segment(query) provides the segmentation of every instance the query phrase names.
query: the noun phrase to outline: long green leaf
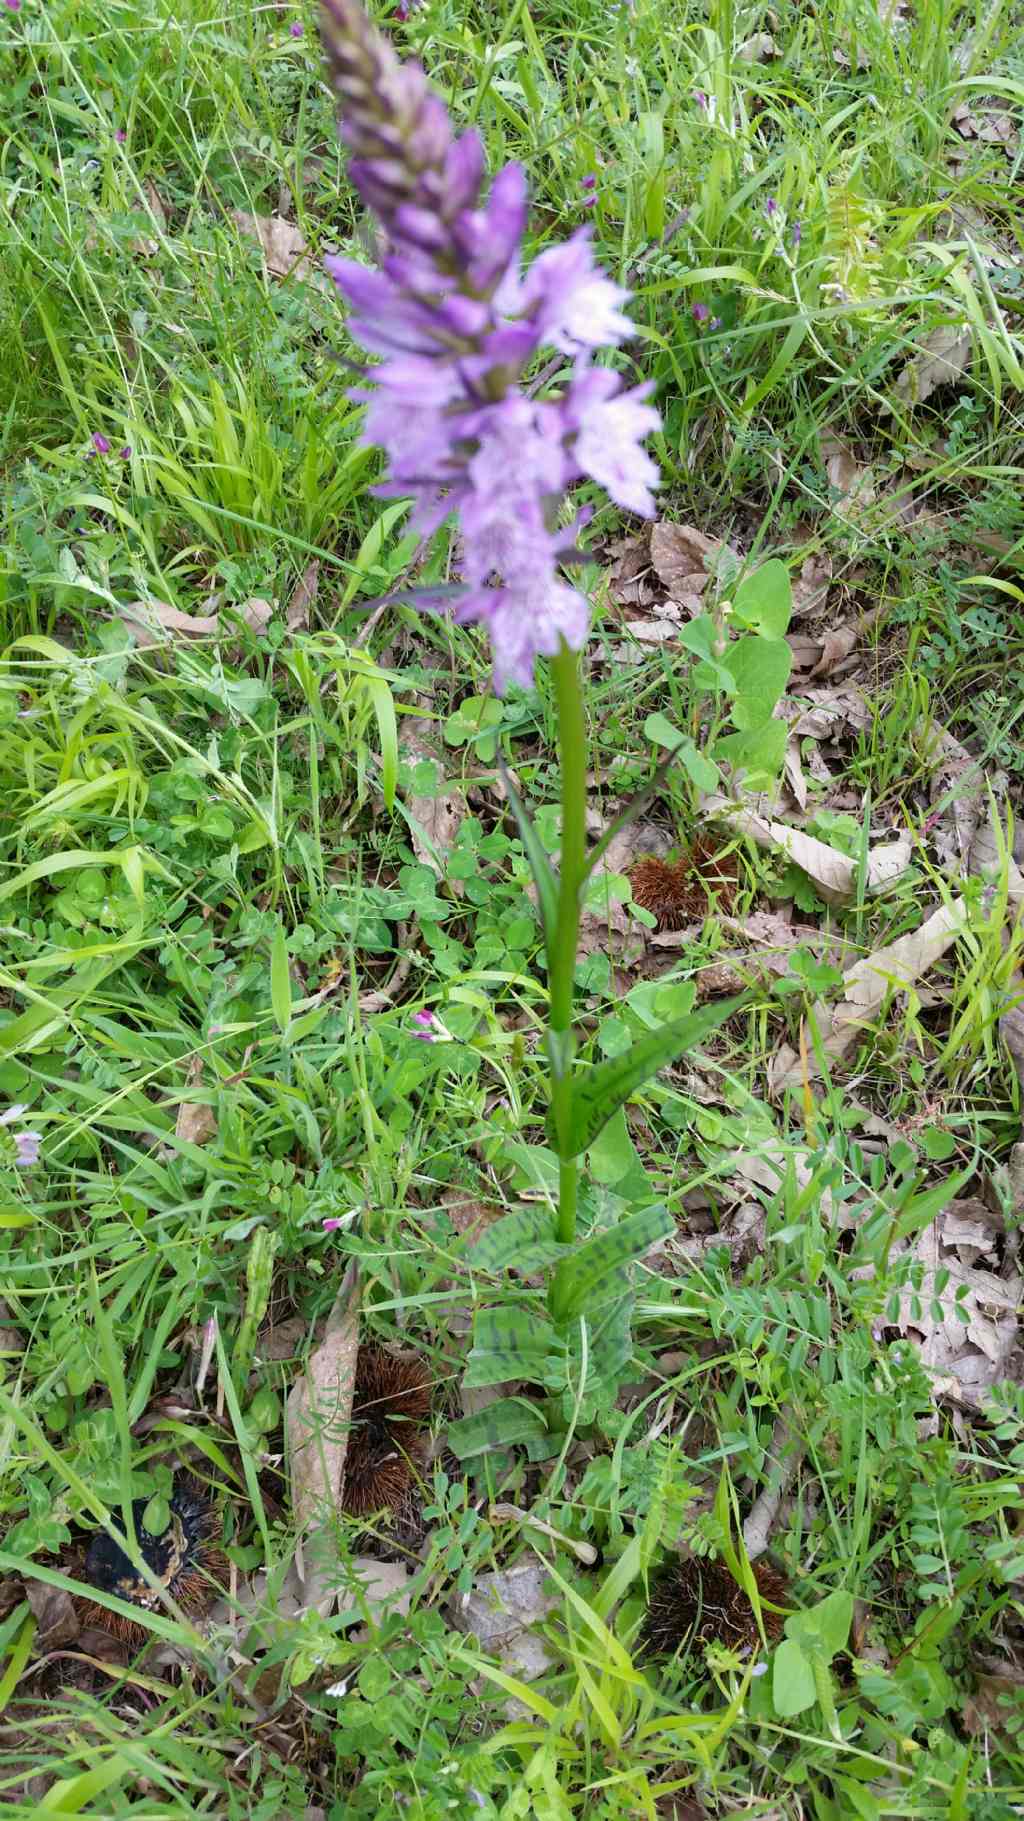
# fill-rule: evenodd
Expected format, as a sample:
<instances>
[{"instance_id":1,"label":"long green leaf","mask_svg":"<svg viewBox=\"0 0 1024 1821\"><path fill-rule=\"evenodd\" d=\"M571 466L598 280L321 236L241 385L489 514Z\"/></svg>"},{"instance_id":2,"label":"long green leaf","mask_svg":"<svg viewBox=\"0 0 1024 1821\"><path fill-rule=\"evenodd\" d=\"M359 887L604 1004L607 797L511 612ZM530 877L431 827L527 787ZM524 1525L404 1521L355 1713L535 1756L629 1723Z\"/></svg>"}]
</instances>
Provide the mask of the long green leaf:
<instances>
[{"instance_id":1,"label":"long green leaf","mask_svg":"<svg viewBox=\"0 0 1024 1821\"><path fill-rule=\"evenodd\" d=\"M610 1117L645 1080L701 1040L707 1033L721 1025L743 1002L742 997L736 997L704 1008L639 1039L624 1053L592 1066L574 1078L569 1156L576 1156L589 1147ZM557 1145L557 1135L551 1130L549 1121L549 1139Z\"/></svg>"},{"instance_id":2,"label":"long green leaf","mask_svg":"<svg viewBox=\"0 0 1024 1821\"><path fill-rule=\"evenodd\" d=\"M540 1439L547 1434L547 1426L540 1408L522 1399L504 1398L473 1414L449 1424L446 1435L447 1443L461 1461L490 1450Z\"/></svg>"},{"instance_id":3,"label":"long green leaf","mask_svg":"<svg viewBox=\"0 0 1024 1821\"><path fill-rule=\"evenodd\" d=\"M605 1306L610 1298L621 1298L623 1289L621 1271L674 1231L674 1223L663 1204L655 1204L647 1208L638 1210L611 1228L584 1243L559 1265L551 1281L547 1300L553 1317L557 1322L567 1322Z\"/></svg>"},{"instance_id":4,"label":"long green leaf","mask_svg":"<svg viewBox=\"0 0 1024 1821\"><path fill-rule=\"evenodd\" d=\"M291 1018L292 998L286 935L283 926L279 921L275 931L272 945L270 983L272 1008L276 1024L282 1033L287 1031Z\"/></svg>"},{"instance_id":5,"label":"long green leaf","mask_svg":"<svg viewBox=\"0 0 1024 1821\"><path fill-rule=\"evenodd\" d=\"M545 942L549 963L553 952L554 937L557 922L558 884L545 849L527 809L513 784L508 769L503 760L498 758L498 767L520 834L536 887L545 935Z\"/></svg>"}]
</instances>

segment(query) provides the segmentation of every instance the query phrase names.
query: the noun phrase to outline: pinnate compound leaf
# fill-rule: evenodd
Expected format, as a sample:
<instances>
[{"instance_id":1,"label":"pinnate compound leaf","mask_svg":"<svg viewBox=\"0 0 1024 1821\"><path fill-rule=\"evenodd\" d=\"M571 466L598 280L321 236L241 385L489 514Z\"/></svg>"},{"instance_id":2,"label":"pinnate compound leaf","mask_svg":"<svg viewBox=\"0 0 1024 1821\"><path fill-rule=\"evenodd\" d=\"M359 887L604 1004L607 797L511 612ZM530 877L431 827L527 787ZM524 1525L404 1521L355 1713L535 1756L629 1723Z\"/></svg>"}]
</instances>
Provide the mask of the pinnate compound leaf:
<instances>
[{"instance_id":1,"label":"pinnate compound leaf","mask_svg":"<svg viewBox=\"0 0 1024 1821\"><path fill-rule=\"evenodd\" d=\"M632 1213L615 1226L587 1241L561 1262L552 1277L548 1298L549 1307L556 1322L567 1322L604 1305L611 1297L622 1299L622 1270L674 1231L674 1223L662 1203Z\"/></svg>"},{"instance_id":2,"label":"pinnate compound leaf","mask_svg":"<svg viewBox=\"0 0 1024 1821\"><path fill-rule=\"evenodd\" d=\"M589 1147L616 1110L654 1073L694 1046L708 1033L723 1023L742 1002L742 995L704 1008L641 1037L624 1052L586 1069L574 1079L569 1156L576 1156Z\"/></svg>"}]
</instances>

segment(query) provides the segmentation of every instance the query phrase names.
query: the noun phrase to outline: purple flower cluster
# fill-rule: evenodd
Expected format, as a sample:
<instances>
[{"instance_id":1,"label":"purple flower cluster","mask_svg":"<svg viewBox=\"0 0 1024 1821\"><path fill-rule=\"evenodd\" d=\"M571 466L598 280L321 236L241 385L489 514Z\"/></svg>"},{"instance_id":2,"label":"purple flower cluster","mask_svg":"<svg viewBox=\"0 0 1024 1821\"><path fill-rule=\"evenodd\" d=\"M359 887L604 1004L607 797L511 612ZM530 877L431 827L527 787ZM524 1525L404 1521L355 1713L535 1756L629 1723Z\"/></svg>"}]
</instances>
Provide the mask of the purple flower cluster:
<instances>
[{"instance_id":1,"label":"purple flower cluster","mask_svg":"<svg viewBox=\"0 0 1024 1821\"><path fill-rule=\"evenodd\" d=\"M446 111L416 64L402 64L353 0L324 0L323 35L354 184L385 230L388 246L378 271L338 256L325 263L351 310L349 330L369 351L383 356L367 411L363 441L386 450L390 475L381 493L414 499L411 529L429 535L450 513L459 513L466 591L455 609L459 622L482 621L491 637L498 691L512 682L531 684L536 656L583 645L589 624L588 603L560 574L574 558L583 515L560 529L559 511L566 489L584 477L599 482L624 509L651 516L658 469L640 445L660 421L643 387L628 389L612 370L594 365L595 350L623 342L632 329L621 308L628 295L595 265L586 229L542 253L524 273L520 267L528 211L525 174L517 163L500 170L484 200L485 156L476 131L455 136ZM520 383L528 366L545 346L572 359L572 377L559 399L531 398Z\"/></svg>"}]
</instances>

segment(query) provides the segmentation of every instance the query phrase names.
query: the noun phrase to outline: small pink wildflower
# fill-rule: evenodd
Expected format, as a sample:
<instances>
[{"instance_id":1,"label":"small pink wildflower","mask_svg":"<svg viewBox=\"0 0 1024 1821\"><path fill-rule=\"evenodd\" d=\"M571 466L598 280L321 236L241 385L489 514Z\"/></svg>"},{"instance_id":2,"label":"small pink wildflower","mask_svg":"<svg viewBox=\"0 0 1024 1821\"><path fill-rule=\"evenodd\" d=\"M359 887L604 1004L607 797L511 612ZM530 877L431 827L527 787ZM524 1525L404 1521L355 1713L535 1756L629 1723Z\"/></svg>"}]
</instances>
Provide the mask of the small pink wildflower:
<instances>
[{"instance_id":1,"label":"small pink wildflower","mask_svg":"<svg viewBox=\"0 0 1024 1821\"><path fill-rule=\"evenodd\" d=\"M94 451L101 455L109 454L111 446L109 440L102 433L97 431L92 436L92 442Z\"/></svg>"},{"instance_id":2,"label":"small pink wildflower","mask_svg":"<svg viewBox=\"0 0 1024 1821\"><path fill-rule=\"evenodd\" d=\"M709 320L711 313L708 305L702 302L695 302L692 307L692 315L695 323L702 324Z\"/></svg>"},{"instance_id":3,"label":"small pink wildflower","mask_svg":"<svg viewBox=\"0 0 1024 1821\"><path fill-rule=\"evenodd\" d=\"M121 144L126 143L128 137L127 132L124 128L117 128L114 135L116 143Z\"/></svg>"}]
</instances>

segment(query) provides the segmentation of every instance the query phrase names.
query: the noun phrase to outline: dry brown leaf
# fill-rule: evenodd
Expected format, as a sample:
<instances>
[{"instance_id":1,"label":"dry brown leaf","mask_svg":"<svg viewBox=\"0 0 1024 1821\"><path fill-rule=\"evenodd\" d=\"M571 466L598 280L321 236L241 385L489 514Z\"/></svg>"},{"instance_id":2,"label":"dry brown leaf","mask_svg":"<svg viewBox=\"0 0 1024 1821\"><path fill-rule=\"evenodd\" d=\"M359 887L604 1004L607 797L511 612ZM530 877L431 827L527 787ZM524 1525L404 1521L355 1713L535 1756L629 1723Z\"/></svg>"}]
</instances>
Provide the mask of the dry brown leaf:
<instances>
[{"instance_id":1,"label":"dry brown leaf","mask_svg":"<svg viewBox=\"0 0 1024 1821\"><path fill-rule=\"evenodd\" d=\"M972 349L972 333L969 327L943 323L931 332L902 370L893 389L893 398L907 409L926 401L937 388L958 378L967 369Z\"/></svg>"},{"instance_id":2,"label":"dry brown leaf","mask_svg":"<svg viewBox=\"0 0 1024 1821\"><path fill-rule=\"evenodd\" d=\"M608 549L608 555L614 559L606 572L605 578L610 601L618 605L634 607L646 604L654 598L655 590L651 580L650 528L646 526L639 532L616 540Z\"/></svg>"},{"instance_id":3,"label":"dry brown leaf","mask_svg":"<svg viewBox=\"0 0 1024 1821\"><path fill-rule=\"evenodd\" d=\"M509 1569L478 1576L471 1592L454 1597L447 1612L451 1623L457 1630L475 1635L483 1649L498 1656L506 1669L514 1676L529 1681L543 1674L552 1660L545 1644L528 1629L560 1604L557 1591L545 1591L545 1565L535 1560L528 1560Z\"/></svg>"},{"instance_id":4,"label":"dry brown leaf","mask_svg":"<svg viewBox=\"0 0 1024 1821\"><path fill-rule=\"evenodd\" d=\"M359 1276L354 1262L347 1266L327 1321L322 1340L288 1395L285 1419L285 1440L290 1472L293 1519L303 1544L295 1566L302 1584L305 1607L328 1613L336 1594L337 1562L330 1529L342 1495L358 1350Z\"/></svg>"},{"instance_id":5,"label":"dry brown leaf","mask_svg":"<svg viewBox=\"0 0 1024 1821\"><path fill-rule=\"evenodd\" d=\"M702 597L709 581L711 564L723 549L722 540L708 537L695 528L662 521L652 526L650 535L651 560L658 575L671 597L682 605L692 617L702 610Z\"/></svg>"},{"instance_id":6,"label":"dry brown leaf","mask_svg":"<svg viewBox=\"0 0 1024 1821\"><path fill-rule=\"evenodd\" d=\"M33 1645L34 1654L38 1655L64 1648L79 1637L81 1625L72 1596L66 1591L26 1577L24 1584L25 1596L36 1619L37 1629Z\"/></svg>"},{"instance_id":7,"label":"dry brown leaf","mask_svg":"<svg viewBox=\"0 0 1024 1821\"><path fill-rule=\"evenodd\" d=\"M794 616L816 613L824 606L832 576L832 560L825 552L811 553L802 563L799 575L792 583L793 609Z\"/></svg>"},{"instance_id":8,"label":"dry brown leaf","mask_svg":"<svg viewBox=\"0 0 1024 1821\"><path fill-rule=\"evenodd\" d=\"M143 185L143 193L148 211L160 235L166 235L167 219L166 211L158 192L151 180L147 179ZM154 258L160 251L160 239L149 236L139 236L132 243L132 251L143 258Z\"/></svg>"},{"instance_id":9,"label":"dry brown leaf","mask_svg":"<svg viewBox=\"0 0 1024 1821\"><path fill-rule=\"evenodd\" d=\"M275 611L274 603L262 597L251 597L238 610L238 616L250 629L257 633L265 631Z\"/></svg>"},{"instance_id":10,"label":"dry brown leaf","mask_svg":"<svg viewBox=\"0 0 1024 1821\"><path fill-rule=\"evenodd\" d=\"M199 1102L184 1101L179 1105L175 1127L175 1137L197 1145L204 1145L217 1133L217 1120L212 1106ZM189 1089L193 1090L202 1085L203 1065L201 1057L195 1055L188 1066L186 1081Z\"/></svg>"},{"instance_id":11,"label":"dry brown leaf","mask_svg":"<svg viewBox=\"0 0 1024 1821\"><path fill-rule=\"evenodd\" d=\"M298 227L279 216L255 216L240 210L232 210L232 217L241 233L258 241L261 247L268 270L275 276L286 278L293 275L301 279L308 278L312 269L305 240Z\"/></svg>"},{"instance_id":12,"label":"dry brown leaf","mask_svg":"<svg viewBox=\"0 0 1024 1821\"><path fill-rule=\"evenodd\" d=\"M216 613L206 616L190 615L164 602L138 600L121 608L119 616L133 633L138 647L145 648L163 643L172 633L183 633L195 636L208 636L218 631L220 616Z\"/></svg>"},{"instance_id":13,"label":"dry brown leaf","mask_svg":"<svg viewBox=\"0 0 1024 1821\"><path fill-rule=\"evenodd\" d=\"M966 926L966 905L963 899L941 906L921 927L859 961L844 974L842 1001L833 1007L819 1000L812 1013L825 1057L835 1061L843 1057L877 1015L890 992L907 988L938 961ZM817 1056L818 1046L808 1040L806 1063L791 1046L783 1046L773 1060L769 1073L769 1090L775 1096L802 1083L805 1074L815 1079L820 1072Z\"/></svg>"},{"instance_id":14,"label":"dry brown leaf","mask_svg":"<svg viewBox=\"0 0 1024 1821\"><path fill-rule=\"evenodd\" d=\"M974 1736L990 1731L1010 1731L1014 1726L1014 1716L1019 1713L1020 1694L1024 1679L1021 1669L1014 1662L990 1658L985 1660L985 1668L977 1673L974 1692L965 1698L962 1710L963 1723L967 1732Z\"/></svg>"},{"instance_id":15,"label":"dry brown leaf","mask_svg":"<svg viewBox=\"0 0 1024 1821\"><path fill-rule=\"evenodd\" d=\"M768 33L763 31L754 34L742 42L737 49L736 54L738 58L749 63L754 61L769 60L778 57L779 53L775 39Z\"/></svg>"},{"instance_id":16,"label":"dry brown leaf","mask_svg":"<svg viewBox=\"0 0 1024 1821\"><path fill-rule=\"evenodd\" d=\"M837 496L833 503L833 510L841 517L849 521L860 519L873 502L876 490L873 470L858 461L849 444L834 431L826 431L820 438L821 451L830 485Z\"/></svg>"},{"instance_id":17,"label":"dry brown leaf","mask_svg":"<svg viewBox=\"0 0 1024 1821\"><path fill-rule=\"evenodd\" d=\"M805 811L808 799L808 790L802 764L799 742L791 735L788 740L784 756L783 769L784 776L799 810Z\"/></svg>"},{"instance_id":18,"label":"dry brown leaf","mask_svg":"<svg viewBox=\"0 0 1024 1821\"><path fill-rule=\"evenodd\" d=\"M286 625L289 631L305 630L308 626L311 609L316 605L319 584L320 566L320 559L313 559L308 565L293 592L286 611Z\"/></svg>"},{"instance_id":19,"label":"dry brown leaf","mask_svg":"<svg viewBox=\"0 0 1024 1821\"><path fill-rule=\"evenodd\" d=\"M856 647L861 631L860 626L839 625L828 631L825 635L819 657L809 673L811 678L828 676L846 661Z\"/></svg>"},{"instance_id":20,"label":"dry brown leaf","mask_svg":"<svg viewBox=\"0 0 1024 1821\"><path fill-rule=\"evenodd\" d=\"M418 859L441 877L445 876L447 858L462 822L468 813L465 799L460 790L452 789L435 796L407 796L405 805L409 818L410 840ZM411 765L426 759L440 765L438 757L417 729L408 728L403 731L400 752L403 760ZM449 881L459 896L464 888L462 881Z\"/></svg>"},{"instance_id":21,"label":"dry brown leaf","mask_svg":"<svg viewBox=\"0 0 1024 1821\"><path fill-rule=\"evenodd\" d=\"M919 1289L909 1287L901 1293L897 1325L902 1333L916 1335L923 1365L950 1379L967 1402L976 1403L985 1389L1005 1375L1004 1366L1017 1338L1016 1313L1024 1283L1014 1272L1003 1275L965 1262L957 1235L957 1203L941 1212L912 1246L893 1249L910 1254L923 1270Z\"/></svg>"},{"instance_id":22,"label":"dry brown leaf","mask_svg":"<svg viewBox=\"0 0 1024 1821\"><path fill-rule=\"evenodd\" d=\"M704 807L707 818L724 820L730 827L754 840L761 847L782 852L807 873L826 902L839 905L849 902L857 887L858 861L789 825L768 819L721 796L707 798ZM874 847L868 855L865 884L868 890L878 890L894 881L910 866L913 849L908 838Z\"/></svg>"},{"instance_id":23,"label":"dry brown leaf","mask_svg":"<svg viewBox=\"0 0 1024 1821\"><path fill-rule=\"evenodd\" d=\"M810 736L816 739L833 739L841 730L864 731L871 723L871 712L860 690L851 684L837 688L801 689L798 701L784 699L783 704L791 735Z\"/></svg>"}]
</instances>

